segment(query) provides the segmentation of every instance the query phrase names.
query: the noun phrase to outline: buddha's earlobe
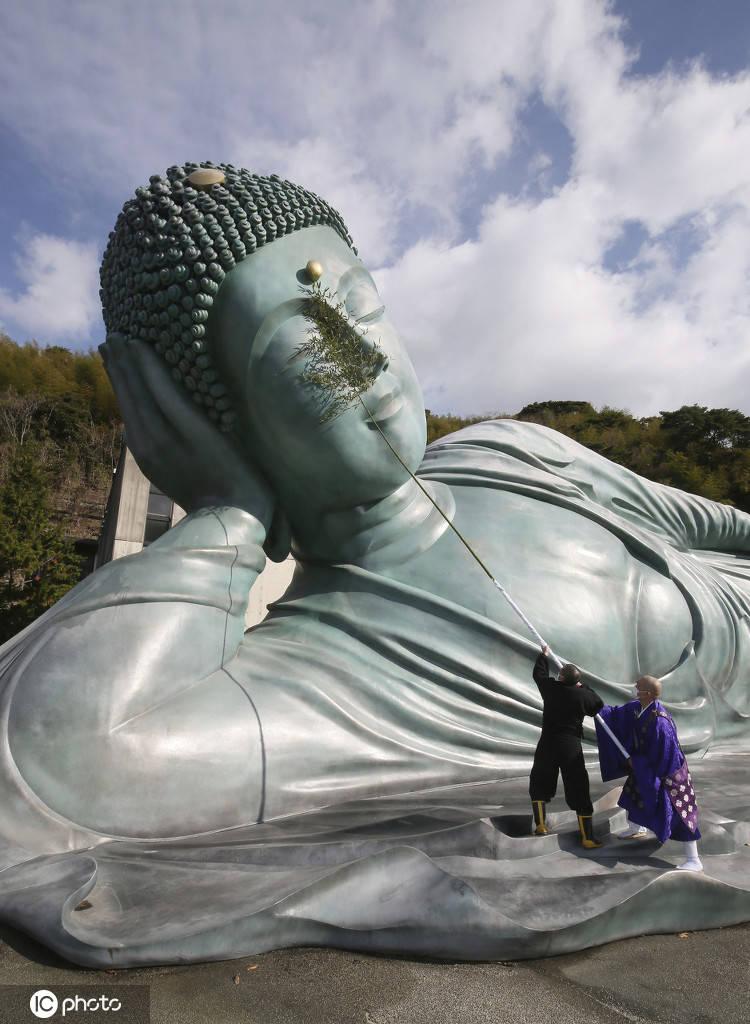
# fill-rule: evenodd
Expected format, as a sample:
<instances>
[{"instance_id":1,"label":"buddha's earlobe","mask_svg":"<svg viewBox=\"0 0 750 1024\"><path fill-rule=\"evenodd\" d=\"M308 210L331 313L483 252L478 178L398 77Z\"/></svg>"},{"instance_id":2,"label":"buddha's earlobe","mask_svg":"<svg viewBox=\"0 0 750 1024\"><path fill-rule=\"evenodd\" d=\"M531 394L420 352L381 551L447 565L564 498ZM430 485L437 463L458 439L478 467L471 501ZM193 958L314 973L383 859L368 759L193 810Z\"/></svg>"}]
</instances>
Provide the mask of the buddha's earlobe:
<instances>
[{"instance_id":1,"label":"buddha's earlobe","mask_svg":"<svg viewBox=\"0 0 750 1024\"><path fill-rule=\"evenodd\" d=\"M275 507L272 520L263 545L264 554L273 562L282 562L288 557L291 547L291 529L289 521L281 506L277 503Z\"/></svg>"}]
</instances>

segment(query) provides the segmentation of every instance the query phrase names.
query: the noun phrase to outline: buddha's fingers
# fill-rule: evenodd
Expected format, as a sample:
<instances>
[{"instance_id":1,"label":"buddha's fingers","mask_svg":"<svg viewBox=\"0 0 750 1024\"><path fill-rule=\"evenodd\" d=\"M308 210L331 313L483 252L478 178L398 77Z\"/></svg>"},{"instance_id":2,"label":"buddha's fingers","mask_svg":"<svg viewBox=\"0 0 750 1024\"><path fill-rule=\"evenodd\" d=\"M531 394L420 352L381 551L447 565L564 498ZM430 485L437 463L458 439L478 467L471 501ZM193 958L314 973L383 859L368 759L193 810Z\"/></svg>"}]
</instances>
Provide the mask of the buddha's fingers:
<instances>
[{"instance_id":1,"label":"buddha's fingers","mask_svg":"<svg viewBox=\"0 0 750 1024\"><path fill-rule=\"evenodd\" d=\"M103 356L119 402L126 428L127 443L141 469L151 481L188 511L199 507L228 505L244 509L264 522L269 521L273 502L269 489L233 435L220 431L190 397L188 392L172 379L169 369L149 344L115 334L108 337Z\"/></svg>"},{"instance_id":2,"label":"buddha's fingers","mask_svg":"<svg viewBox=\"0 0 750 1024\"><path fill-rule=\"evenodd\" d=\"M115 334L109 336L103 350L106 367L116 391L125 423L130 445L134 447L134 433L149 443L158 439L165 443L173 444L194 435L196 431L214 432L214 428L189 398L188 394L173 381L166 365L147 343Z\"/></svg>"}]
</instances>

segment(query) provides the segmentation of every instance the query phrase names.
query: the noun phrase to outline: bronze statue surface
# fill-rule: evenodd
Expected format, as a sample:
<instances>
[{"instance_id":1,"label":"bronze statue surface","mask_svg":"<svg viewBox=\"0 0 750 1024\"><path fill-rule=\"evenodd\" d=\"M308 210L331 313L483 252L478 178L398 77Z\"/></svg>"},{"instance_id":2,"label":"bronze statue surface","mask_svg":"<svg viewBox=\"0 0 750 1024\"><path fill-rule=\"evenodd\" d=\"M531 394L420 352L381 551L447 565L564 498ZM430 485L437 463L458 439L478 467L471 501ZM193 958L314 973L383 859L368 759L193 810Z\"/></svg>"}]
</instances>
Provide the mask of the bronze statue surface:
<instances>
[{"instance_id":1,"label":"bronze statue surface","mask_svg":"<svg viewBox=\"0 0 750 1024\"><path fill-rule=\"evenodd\" d=\"M424 406L412 365L338 214L307 190L222 165L204 182L189 164L139 190L118 221L101 271L108 339L103 352L126 423L128 442L145 474L189 511L185 519L144 551L104 566L1 650L0 914L80 963L121 965L233 956L279 945L317 943L479 958L561 952L632 933L708 926L748 919L746 829L719 781L740 779L731 756L747 749L749 705L750 516L641 478L545 428L509 420L477 424L425 448ZM713 821L703 822L705 877L684 878L667 871L670 845L640 861L623 845L596 858L577 857L563 836L526 837L518 808L542 718L531 671L536 645L387 446L359 402L321 423L319 398L302 373L312 263L365 345L381 351L364 397L381 430L556 650L577 665L606 703L621 704L638 673L658 675L697 780L714 792ZM268 555L282 559L291 548L299 564L290 588L259 626L243 631L248 594ZM600 787L599 812L611 818L615 801ZM466 358L467 339L457 339L457 358Z\"/></svg>"}]
</instances>

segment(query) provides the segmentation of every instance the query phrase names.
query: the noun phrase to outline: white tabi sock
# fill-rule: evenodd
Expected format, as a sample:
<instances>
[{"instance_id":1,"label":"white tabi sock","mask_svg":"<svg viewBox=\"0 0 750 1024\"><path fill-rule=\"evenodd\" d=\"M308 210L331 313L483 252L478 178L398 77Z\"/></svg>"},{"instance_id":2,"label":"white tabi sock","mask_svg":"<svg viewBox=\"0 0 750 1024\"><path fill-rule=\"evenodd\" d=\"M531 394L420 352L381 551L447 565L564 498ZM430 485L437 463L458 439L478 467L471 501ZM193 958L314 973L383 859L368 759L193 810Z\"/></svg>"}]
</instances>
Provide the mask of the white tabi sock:
<instances>
[{"instance_id":1,"label":"white tabi sock","mask_svg":"<svg viewBox=\"0 0 750 1024\"><path fill-rule=\"evenodd\" d=\"M681 864L677 866L677 870L698 871L703 871L703 865L698 855L697 846L697 841L693 840L684 843L686 855L686 860Z\"/></svg>"},{"instance_id":2,"label":"white tabi sock","mask_svg":"<svg viewBox=\"0 0 750 1024\"><path fill-rule=\"evenodd\" d=\"M626 829L616 834L618 839L641 838L646 836L647 832L646 828L633 822L627 817L628 826Z\"/></svg>"}]
</instances>

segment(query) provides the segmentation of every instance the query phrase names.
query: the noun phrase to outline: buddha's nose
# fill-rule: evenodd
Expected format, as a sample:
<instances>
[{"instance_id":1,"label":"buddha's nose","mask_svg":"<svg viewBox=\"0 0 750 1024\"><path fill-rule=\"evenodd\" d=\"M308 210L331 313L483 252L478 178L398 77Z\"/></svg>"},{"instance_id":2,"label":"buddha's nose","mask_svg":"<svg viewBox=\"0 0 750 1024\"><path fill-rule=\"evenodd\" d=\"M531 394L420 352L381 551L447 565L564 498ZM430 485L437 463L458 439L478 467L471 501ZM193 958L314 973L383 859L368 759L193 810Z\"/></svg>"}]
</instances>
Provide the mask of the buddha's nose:
<instances>
[{"instance_id":1,"label":"buddha's nose","mask_svg":"<svg viewBox=\"0 0 750 1024\"><path fill-rule=\"evenodd\" d=\"M363 349L368 352L377 352L379 357L370 371L369 375L375 379L389 367L389 357L379 349L377 339L373 338L366 334L360 336Z\"/></svg>"},{"instance_id":2,"label":"buddha's nose","mask_svg":"<svg viewBox=\"0 0 750 1024\"><path fill-rule=\"evenodd\" d=\"M389 365L389 357L384 353L380 353L378 362L373 370L372 375L373 379L377 379L379 375L387 370Z\"/></svg>"}]
</instances>

